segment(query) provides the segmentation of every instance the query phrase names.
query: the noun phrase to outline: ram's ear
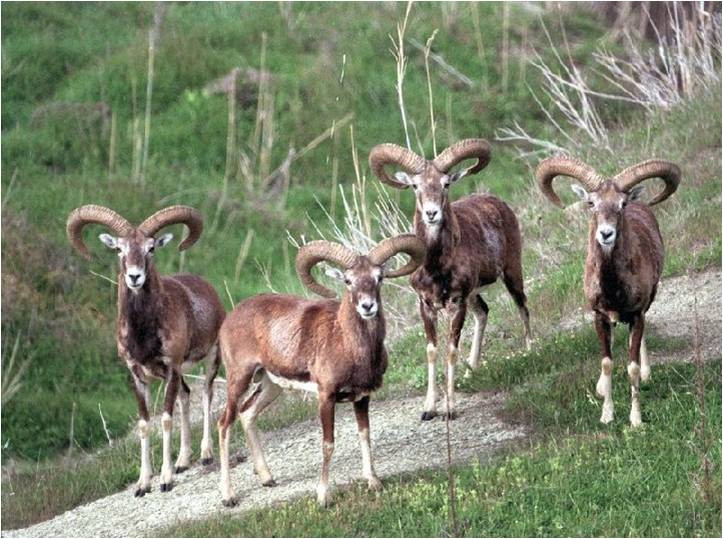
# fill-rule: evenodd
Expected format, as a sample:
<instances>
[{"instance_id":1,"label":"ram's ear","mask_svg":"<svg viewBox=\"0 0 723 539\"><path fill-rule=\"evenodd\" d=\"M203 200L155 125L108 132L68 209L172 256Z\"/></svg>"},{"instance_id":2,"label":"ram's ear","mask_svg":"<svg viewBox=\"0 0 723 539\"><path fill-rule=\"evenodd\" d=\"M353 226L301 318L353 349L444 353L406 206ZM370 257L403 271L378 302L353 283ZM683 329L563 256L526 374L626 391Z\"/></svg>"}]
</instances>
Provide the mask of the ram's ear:
<instances>
[{"instance_id":1,"label":"ram's ear","mask_svg":"<svg viewBox=\"0 0 723 539\"><path fill-rule=\"evenodd\" d=\"M413 184L413 181L411 176L406 172L402 171L397 171L394 175L395 180L400 183L408 186Z\"/></svg>"},{"instance_id":2,"label":"ram's ear","mask_svg":"<svg viewBox=\"0 0 723 539\"><path fill-rule=\"evenodd\" d=\"M464 177L468 174L469 170L470 169L463 169L453 173L448 175L448 176L450 183L452 183L456 182Z\"/></svg>"},{"instance_id":3,"label":"ram's ear","mask_svg":"<svg viewBox=\"0 0 723 539\"><path fill-rule=\"evenodd\" d=\"M627 202L635 202L639 200L641 196L645 189L645 187L643 184L639 184L629 189L627 196Z\"/></svg>"},{"instance_id":4,"label":"ram's ear","mask_svg":"<svg viewBox=\"0 0 723 539\"><path fill-rule=\"evenodd\" d=\"M581 186L577 184L573 184L572 183L571 188L580 199L584 201L589 201L589 193Z\"/></svg>"},{"instance_id":5,"label":"ram's ear","mask_svg":"<svg viewBox=\"0 0 723 539\"><path fill-rule=\"evenodd\" d=\"M345 281L344 273L340 270L336 268L331 267L325 269L325 275L326 275L331 278L338 281L343 282Z\"/></svg>"},{"instance_id":6,"label":"ram's ear","mask_svg":"<svg viewBox=\"0 0 723 539\"><path fill-rule=\"evenodd\" d=\"M155 239L154 244L154 248L160 248L168 244L173 238L173 234L169 233L167 233Z\"/></svg>"},{"instance_id":7,"label":"ram's ear","mask_svg":"<svg viewBox=\"0 0 723 539\"><path fill-rule=\"evenodd\" d=\"M99 234L100 241L107 247L114 250L118 250L118 242L117 238L106 233Z\"/></svg>"}]
</instances>

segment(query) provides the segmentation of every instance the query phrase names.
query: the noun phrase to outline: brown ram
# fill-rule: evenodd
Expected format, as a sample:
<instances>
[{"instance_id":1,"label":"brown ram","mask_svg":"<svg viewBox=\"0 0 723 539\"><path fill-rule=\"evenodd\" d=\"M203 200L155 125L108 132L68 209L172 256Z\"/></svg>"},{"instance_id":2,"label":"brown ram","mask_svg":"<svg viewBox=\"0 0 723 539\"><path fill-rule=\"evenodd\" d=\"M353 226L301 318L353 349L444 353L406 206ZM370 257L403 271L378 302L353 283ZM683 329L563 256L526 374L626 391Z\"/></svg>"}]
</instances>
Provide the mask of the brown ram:
<instances>
[{"instance_id":1,"label":"brown ram","mask_svg":"<svg viewBox=\"0 0 723 539\"><path fill-rule=\"evenodd\" d=\"M135 228L127 220L109 208L88 204L72 211L67 220L67 232L70 242L86 259L91 258L82 238L82 229L89 224L101 224L117 235L101 234L100 239L108 247L118 252L120 267L118 278L117 348L119 356L130 371L139 410L138 430L141 443L141 468L136 497L150 492L152 472L149 436L149 413L150 379L159 378L166 381L164 409L162 418L163 438L163 460L160 491L171 490L174 470L171 465L171 441L172 417L175 400L179 397L181 409L181 447L175 466L175 473L183 472L190 464L191 450L189 404L190 391L181 374L186 369L206 357L206 373L203 398L204 426L201 453L202 462L209 465L212 461L210 426L213 384L220 362L217 346L218 331L225 316L225 311L214 289L198 276L187 274L160 277L152 260L154 250L167 244L174 236L166 234L156 238L156 233L169 225L181 223L188 227L189 233L179 246L179 250L186 249L198 240L203 227L202 217L197 210L183 206L174 206L158 211Z\"/></svg>"},{"instance_id":2,"label":"brown ram","mask_svg":"<svg viewBox=\"0 0 723 539\"><path fill-rule=\"evenodd\" d=\"M473 194L455 202L449 200L450 185L465 176L481 171L490 162L490 146L483 139L466 139L448 148L431 161L395 144L381 144L372 149L369 159L371 169L380 180L398 189L413 188L416 196L414 223L416 235L425 242L427 253L423 266L411 277L411 284L418 294L420 310L427 340L428 386L422 420L432 419L436 414L436 396L435 367L437 347L437 311L445 308L451 318L446 365L448 416L454 417L454 374L460 338L468 306L475 318L475 331L467 364L473 369L477 367L489 308L480 295L480 288L501 278L516 304L524 325L526 344L530 346L529 312L526 306L521 261L521 234L516 216L507 204L495 196ZM450 173L451 168L466 159L476 159L477 163L468 168ZM390 177L385 170L387 164L403 169Z\"/></svg>"},{"instance_id":3,"label":"brown ram","mask_svg":"<svg viewBox=\"0 0 723 539\"><path fill-rule=\"evenodd\" d=\"M584 289L590 309L594 312L594 325L600 341L603 358L596 392L604 399L600 422L607 423L613 420L611 332L612 325L620 321L630 326L628 375L631 385L631 401L630 422L633 427L640 426L639 381L648 379L650 371L643 333L646 313L654 299L664 262L664 247L656 218L649 207L663 201L676 191L682 173L674 163L661 160L649 160L630 167L611 178L606 178L584 163L568 157L554 157L541 162L536 171L539 187L547 198L556 205L562 207L562 202L552 188L552 180L558 176L568 176L580 182L583 187L573 184L573 190L588 206L590 213L587 253L584 274ZM647 205L639 201L643 181L652 178L662 178L666 187Z\"/></svg>"},{"instance_id":4,"label":"brown ram","mask_svg":"<svg viewBox=\"0 0 723 539\"><path fill-rule=\"evenodd\" d=\"M371 489L382 487L372 467L368 416L369 394L380 387L387 364L387 354L384 346L385 324L380 295L382 279L406 275L415 270L424 257L424 245L412 234L395 237L382 242L366 256L360 256L342 245L325 241L316 241L301 247L295 265L302 281L311 291L331 299L335 293L316 282L310 273L313 266L323 261L339 266L344 271L330 270L327 274L345 282L346 289L340 301L332 299L316 300L287 295L267 294L256 296L242 302L230 313L220 330L219 342L228 382L228 398L225 412L219 420L222 502L228 507L236 504L229 478L229 430L239 412L255 470L264 486L275 484L264 457L255 426L258 415L286 388L305 390L317 394L323 436L321 477L317 491L318 502L325 506L329 500L328 475L334 444L334 421L335 403L343 401L353 401L361 444L363 473ZM396 270L384 269L385 262L400 251L412 257L406 265Z\"/></svg>"}]
</instances>

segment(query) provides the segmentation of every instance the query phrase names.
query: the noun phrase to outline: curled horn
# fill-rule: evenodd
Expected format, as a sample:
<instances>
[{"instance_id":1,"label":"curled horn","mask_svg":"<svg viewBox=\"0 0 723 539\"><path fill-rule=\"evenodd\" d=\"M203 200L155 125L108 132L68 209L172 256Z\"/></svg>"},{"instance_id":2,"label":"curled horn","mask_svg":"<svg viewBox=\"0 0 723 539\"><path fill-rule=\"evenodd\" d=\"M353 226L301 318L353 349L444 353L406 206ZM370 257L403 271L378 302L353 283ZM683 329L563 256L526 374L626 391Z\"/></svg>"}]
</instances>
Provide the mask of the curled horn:
<instances>
[{"instance_id":1,"label":"curled horn","mask_svg":"<svg viewBox=\"0 0 723 539\"><path fill-rule=\"evenodd\" d=\"M552 203L563 208L563 204L555 192L552 186L552 182L554 178L560 175L568 176L577 180L589 191L595 191L604 180L592 167L576 159L567 157L557 156L545 160L540 163L535 172L540 190Z\"/></svg>"},{"instance_id":2,"label":"curled horn","mask_svg":"<svg viewBox=\"0 0 723 539\"><path fill-rule=\"evenodd\" d=\"M350 268L357 257L353 251L340 244L323 240L319 240L308 243L300 248L296 258L296 270L303 284L313 292L324 297L331 298L336 296L335 292L321 285L315 280L311 274L311 269L317 264L322 261L326 261L339 266L346 270Z\"/></svg>"},{"instance_id":3,"label":"curled horn","mask_svg":"<svg viewBox=\"0 0 723 539\"><path fill-rule=\"evenodd\" d=\"M661 178L665 183L665 187L654 199L649 202L650 207L666 199L677 190L681 177L681 169L675 164L668 161L652 159L642 162L625 169L614 177L613 180L622 191L627 192L636 185L649 178Z\"/></svg>"},{"instance_id":4,"label":"curled horn","mask_svg":"<svg viewBox=\"0 0 723 539\"><path fill-rule=\"evenodd\" d=\"M193 208L186 206L177 205L165 208L158 211L146 219L138 228L142 232L147 236L154 236L158 231L167 226L180 223L185 224L188 229L188 234L179 245L179 251L186 249L195 243L200 236L203 229L203 218L199 211Z\"/></svg>"},{"instance_id":5,"label":"curled horn","mask_svg":"<svg viewBox=\"0 0 723 539\"><path fill-rule=\"evenodd\" d=\"M433 165L440 171L446 173L454 166L460 162L467 159L474 158L478 160L476 164L466 169L462 175L474 174L480 171L490 162L491 156L491 151L489 143L483 139L465 139L447 148L432 161Z\"/></svg>"},{"instance_id":6,"label":"curled horn","mask_svg":"<svg viewBox=\"0 0 723 539\"><path fill-rule=\"evenodd\" d=\"M90 254L82 238L82 231L85 225L90 224L100 224L105 226L119 236L127 236L133 229L132 225L124 218L114 211L106 207L95 205L85 205L72 211L69 215L66 226L66 230L68 238L73 247L86 259L90 260Z\"/></svg>"},{"instance_id":7,"label":"curled horn","mask_svg":"<svg viewBox=\"0 0 723 539\"><path fill-rule=\"evenodd\" d=\"M409 186L399 182L385 172L384 166L394 164L398 165L407 172L413 174L418 174L422 172L426 165L426 160L422 157L404 147L394 144L386 143L375 146L370 152L369 161L370 167L374 174L383 182L391 186L399 189L403 189Z\"/></svg>"},{"instance_id":8,"label":"curled horn","mask_svg":"<svg viewBox=\"0 0 723 539\"><path fill-rule=\"evenodd\" d=\"M384 264L387 260L396 254L402 252L410 256L410 260L403 266L397 269L386 271L384 276L391 278L407 275L415 271L419 265L423 263L426 252L426 248L423 242L413 234L403 234L383 241L378 245L369 253L368 257L373 264L378 265Z\"/></svg>"}]
</instances>

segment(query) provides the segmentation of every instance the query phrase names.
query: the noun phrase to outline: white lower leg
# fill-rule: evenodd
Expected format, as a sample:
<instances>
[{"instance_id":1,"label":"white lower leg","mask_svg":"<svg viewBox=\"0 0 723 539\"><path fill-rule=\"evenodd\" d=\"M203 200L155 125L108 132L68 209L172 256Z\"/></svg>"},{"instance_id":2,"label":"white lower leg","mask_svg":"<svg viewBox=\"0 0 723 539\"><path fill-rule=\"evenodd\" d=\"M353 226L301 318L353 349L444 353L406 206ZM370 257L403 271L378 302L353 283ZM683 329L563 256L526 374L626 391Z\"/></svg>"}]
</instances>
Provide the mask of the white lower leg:
<instances>
[{"instance_id":1,"label":"white lower leg","mask_svg":"<svg viewBox=\"0 0 723 539\"><path fill-rule=\"evenodd\" d=\"M189 403L189 394L181 391L179 396L181 417L181 432L180 449L176 464L176 468L187 468L190 466L191 452L192 454L191 441L190 408Z\"/></svg>"},{"instance_id":2,"label":"white lower leg","mask_svg":"<svg viewBox=\"0 0 723 539\"><path fill-rule=\"evenodd\" d=\"M325 507L329 504L330 499L329 486L329 470L331 458L334 450L334 442L323 442L323 454L322 469L320 481L317 487L317 499L319 504Z\"/></svg>"},{"instance_id":3,"label":"white lower leg","mask_svg":"<svg viewBox=\"0 0 723 539\"><path fill-rule=\"evenodd\" d=\"M163 456L163 462L160 479L162 485L171 485L173 477L173 469L171 464L172 460L172 417L168 412L164 412L162 416Z\"/></svg>"},{"instance_id":4,"label":"white lower leg","mask_svg":"<svg viewBox=\"0 0 723 539\"><path fill-rule=\"evenodd\" d=\"M455 345L450 344L446 364L446 413L453 416L455 409L455 368L458 350Z\"/></svg>"},{"instance_id":5,"label":"white lower leg","mask_svg":"<svg viewBox=\"0 0 723 539\"><path fill-rule=\"evenodd\" d=\"M368 429L362 429L359 433L362 457L362 475L368 482L369 488L376 490L381 488L381 483L375 473L372 462L371 455L370 434Z\"/></svg>"},{"instance_id":6,"label":"white lower leg","mask_svg":"<svg viewBox=\"0 0 723 539\"><path fill-rule=\"evenodd\" d=\"M640 351L640 377L642 381L648 381L651 373L648 356L647 349L644 336L641 340Z\"/></svg>"},{"instance_id":7,"label":"white lower leg","mask_svg":"<svg viewBox=\"0 0 723 539\"><path fill-rule=\"evenodd\" d=\"M479 315L475 314L475 323L474 330L470 352L470 354L466 362L472 370L478 367L481 350L481 345L487 321L487 314L484 313Z\"/></svg>"},{"instance_id":8,"label":"white lower leg","mask_svg":"<svg viewBox=\"0 0 723 539\"><path fill-rule=\"evenodd\" d=\"M202 462L213 458L213 454L211 446L211 423L212 419L211 408L211 399L208 390L204 386L203 397L203 435L201 443L201 456Z\"/></svg>"},{"instance_id":9,"label":"white lower leg","mask_svg":"<svg viewBox=\"0 0 723 539\"><path fill-rule=\"evenodd\" d=\"M233 499L234 495L233 491L231 487L230 478L229 447L229 441L230 427L226 429L219 427L219 448L220 470L220 489L223 501L227 502Z\"/></svg>"},{"instance_id":10,"label":"white lower leg","mask_svg":"<svg viewBox=\"0 0 723 539\"><path fill-rule=\"evenodd\" d=\"M613 363L611 358L605 356L601 363L601 373L596 388L597 394L604 399L602 409L602 413L600 421L605 424L609 423L613 420L614 414L614 408L612 398L612 373Z\"/></svg>"},{"instance_id":11,"label":"white lower leg","mask_svg":"<svg viewBox=\"0 0 723 539\"><path fill-rule=\"evenodd\" d=\"M637 363L632 362L628 366L628 373L631 385L631 401L630 422L632 427L637 427L642 424L639 397L639 383L641 375L641 370Z\"/></svg>"},{"instance_id":12,"label":"white lower leg","mask_svg":"<svg viewBox=\"0 0 723 539\"><path fill-rule=\"evenodd\" d=\"M211 428L211 423L213 419L211 407L213 395L213 379L218 371L217 360L217 345L212 348L205 360L205 378L202 398L203 414L203 434L201 444L201 463L208 464L213 458Z\"/></svg>"},{"instance_id":13,"label":"white lower leg","mask_svg":"<svg viewBox=\"0 0 723 539\"><path fill-rule=\"evenodd\" d=\"M258 475L263 485L273 483L273 478L266 463L259 440L255 424L256 417L248 413L253 411L249 408L242 416L242 423L244 430L248 447L252 457L254 469Z\"/></svg>"},{"instance_id":14,"label":"white lower leg","mask_svg":"<svg viewBox=\"0 0 723 539\"><path fill-rule=\"evenodd\" d=\"M431 343L427 343L427 350L428 374L428 385L424 407L424 411L433 413L436 412L437 386L436 381L435 365L436 363L436 346Z\"/></svg>"},{"instance_id":15,"label":"white lower leg","mask_svg":"<svg viewBox=\"0 0 723 539\"><path fill-rule=\"evenodd\" d=\"M152 474L152 470L150 449L149 428L148 423L144 420L138 420L138 428L141 450L141 462L140 475L138 483L138 489L149 492Z\"/></svg>"},{"instance_id":16,"label":"white lower leg","mask_svg":"<svg viewBox=\"0 0 723 539\"><path fill-rule=\"evenodd\" d=\"M531 343L532 343L531 333L529 323L529 315L525 308L518 307L519 314L523 322L525 334L525 344L527 351L530 351L532 347Z\"/></svg>"}]
</instances>

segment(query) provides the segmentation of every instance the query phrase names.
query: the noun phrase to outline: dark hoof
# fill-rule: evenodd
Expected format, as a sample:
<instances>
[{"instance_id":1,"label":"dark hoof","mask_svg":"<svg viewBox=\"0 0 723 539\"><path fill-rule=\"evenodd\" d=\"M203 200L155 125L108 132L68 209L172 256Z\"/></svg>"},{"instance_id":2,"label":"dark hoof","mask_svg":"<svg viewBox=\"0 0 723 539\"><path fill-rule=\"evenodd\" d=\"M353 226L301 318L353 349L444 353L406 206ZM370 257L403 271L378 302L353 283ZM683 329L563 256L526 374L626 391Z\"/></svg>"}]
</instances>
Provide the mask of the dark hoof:
<instances>
[{"instance_id":1,"label":"dark hoof","mask_svg":"<svg viewBox=\"0 0 723 539\"><path fill-rule=\"evenodd\" d=\"M150 485L149 487L143 488L139 488L135 491L134 496L137 497L142 497L146 494L150 492L151 490Z\"/></svg>"},{"instance_id":2,"label":"dark hoof","mask_svg":"<svg viewBox=\"0 0 723 539\"><path fill-rule=\"evenodd\" d=\"M238 505L238 501L237 498L233 497L227 500L222 500L223 507L224 506L230 508Z\"/></svg>"},{"instance_id":3,"label":"dark hoof","mask_svg":"<svg viewBox=\"0 0 723 539\"><path fill-rule=\"evenodd\" d=\"M262 486L267 487L273 487L277 486L277 482L273 479L271 479L262 483Z\"/></svg>"},{"instance_id":4,"label":"dark hoof","mask_svg":"<svg viewBox=\"0 0 723 539\"><path fill-rule=\"evenodd\" d=\"M171 491L173 487L173 483L162 483L160 486L160 491L163 492L167 492Z\"/></svg>"},{"instance_id":5,"label":"dark hoof","mask_svg":"<svg viewBox=\"0 0 723 539\"><path fill-rule=\"evenodd\" d=\"M175 472L176 474L180 474L188 470L188 467L186 466L179 466L175 468Z\"/></svg>"},{"instance_id":6,"label":"dark hoof","mask_svg":"<svg viewBox=\"0 0 723 539\"><path fill-rule=\"evenodd\" d=\"M201 464L204 466L208 466L212 464L214 460L213 457L209 457L211 458L205 458L201 460Z\"/></svg>"},{"instance_id":7,"label":"dark hoof","mask_svg":"<svg viewBox=\"0 0 723 539\"><path fill-rule=\"evenodd\" d=\"M456 412L452 412L450 413L445 413L445 416L444 414L445 419L454 420L458 418L459 414Z\"/></svg>"},{"instance_id":8,"label":"dark hoof","mask_svg":"<svg viewBox=\"0 0 723 539\"><path fill-rule=\"evenodd\" d=\"M435 416L436 418L436 412L433 411L431 412L426 411L422 413L421 420L423 421L427 421L432 420Z\"/></svg>"}]
</instances>

